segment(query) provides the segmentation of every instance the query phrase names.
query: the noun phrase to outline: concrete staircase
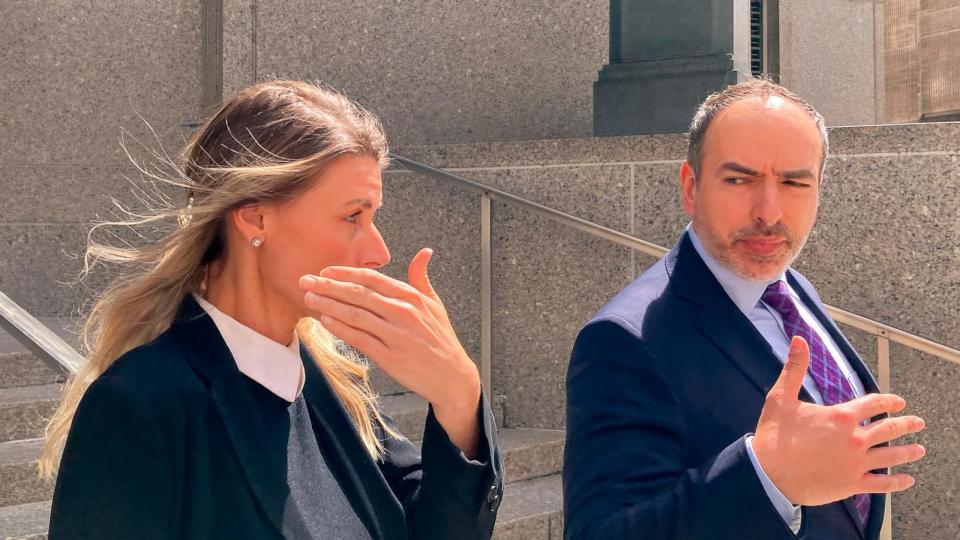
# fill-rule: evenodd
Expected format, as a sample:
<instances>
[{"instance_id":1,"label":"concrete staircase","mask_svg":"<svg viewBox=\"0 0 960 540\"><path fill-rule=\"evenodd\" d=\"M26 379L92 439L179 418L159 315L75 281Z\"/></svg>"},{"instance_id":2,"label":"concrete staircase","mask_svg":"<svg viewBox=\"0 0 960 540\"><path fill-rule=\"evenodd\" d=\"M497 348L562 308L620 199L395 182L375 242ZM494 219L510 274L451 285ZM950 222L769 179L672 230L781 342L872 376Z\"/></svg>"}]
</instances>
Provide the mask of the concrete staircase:
<instances>
[{"instance_id":1,"label":"concrete staircase","mask_svg":"<svg viewBox=\"0 0 960 540\"><path fill-rule=\"evenodd\" d=\"M60 396L62 378L8 336L0 332L0 539L46 539L53 486L38 480L36 472L36 459L40 452L42 431ZM494 537L499 540L546 540L562 538L561 493L560 472L564 432L560 430L500 428L499 437L505 463L508 484L505 490ZM374 385L382 395L382 406L397 422L402 432L416 441L421 438L427 404L417 396L407 392L381 373L375 371L372 376ZM71 319L46 319L42 321L71 342L76 342ZM501 399L497 408L498 423L502 426L503 410Z\"/></svg>"}]
</instances>

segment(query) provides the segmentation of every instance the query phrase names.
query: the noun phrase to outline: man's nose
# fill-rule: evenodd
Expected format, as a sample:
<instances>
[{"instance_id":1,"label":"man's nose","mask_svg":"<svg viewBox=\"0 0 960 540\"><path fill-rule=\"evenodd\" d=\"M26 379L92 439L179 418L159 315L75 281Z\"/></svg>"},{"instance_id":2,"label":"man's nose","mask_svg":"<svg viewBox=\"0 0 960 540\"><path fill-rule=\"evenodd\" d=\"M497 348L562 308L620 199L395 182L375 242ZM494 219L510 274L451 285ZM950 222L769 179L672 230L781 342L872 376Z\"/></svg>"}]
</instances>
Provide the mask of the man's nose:
<instances>
[{"instance_id":1,"label":"man's nose","mask_svg":"<svg viewBox=\"0 0 960 540\"><path fill-rule=\"evenodd\" d=\"M761 222L766 226L770 226L779 222L783 215L780 197L779 186L779 182L775 181L764 181L756 197L753 208L753 218Z\"/></svg>"}]
</instances>

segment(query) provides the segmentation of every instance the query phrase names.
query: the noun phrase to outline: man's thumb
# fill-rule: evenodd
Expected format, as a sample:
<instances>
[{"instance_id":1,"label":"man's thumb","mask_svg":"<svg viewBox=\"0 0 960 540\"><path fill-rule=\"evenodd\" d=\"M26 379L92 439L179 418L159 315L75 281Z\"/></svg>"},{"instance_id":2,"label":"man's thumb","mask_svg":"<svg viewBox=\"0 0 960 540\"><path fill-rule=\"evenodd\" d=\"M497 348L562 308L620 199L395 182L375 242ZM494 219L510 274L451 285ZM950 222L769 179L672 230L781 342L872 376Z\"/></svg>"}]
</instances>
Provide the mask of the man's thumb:
<instances>
[{"instance_id":1,"label":"man's thumb","mask_svg":"<svg viewBox=\"0 0 960 540\"><path fill-rule=\"evenodd\" d=\"M433 251L429 248L423 248L413 258L408 268L408 282L419 291L429 297L437 300L438 297L431 284L427 272L429 263L432 257Z\"/></svg>"},{"instance_id":2,"label":"man's thumb","mask_svg":"<svg viewBox=\"0 0 960 540\"><path fill-rule=\"evenodd\" d=\"M787 360L779 377L775 386L783 390L785 394L795 399L798 398L805 377L808 369L809 361L809 346L805 339L799 336L794 336L791 341Z\"/></svg>"}]
</instances>

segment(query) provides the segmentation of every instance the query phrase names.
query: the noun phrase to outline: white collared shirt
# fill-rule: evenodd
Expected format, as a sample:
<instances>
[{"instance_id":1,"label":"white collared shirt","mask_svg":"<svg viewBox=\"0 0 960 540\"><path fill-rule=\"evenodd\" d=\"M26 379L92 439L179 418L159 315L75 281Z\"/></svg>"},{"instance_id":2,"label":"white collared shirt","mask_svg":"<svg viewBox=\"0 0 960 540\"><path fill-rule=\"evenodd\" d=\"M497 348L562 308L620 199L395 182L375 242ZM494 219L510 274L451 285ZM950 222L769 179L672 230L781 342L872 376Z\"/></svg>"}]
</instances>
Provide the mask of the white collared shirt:
<instances>
[{"instance_id":1,"label":"white collared shirt","mask_svg":"<svg viewBox=\"0 0 960 540\"><path fill-rule=\"evenodd\" d=\"M300 343L295 331L290 343L285 346L240 323L198 295L194 295L195 299L213 321L224 340L241 373L258 383L279 397L291 403L295 401L302 391L304 383L304 369L300 354Z\"/></svg>"}]
</instances>

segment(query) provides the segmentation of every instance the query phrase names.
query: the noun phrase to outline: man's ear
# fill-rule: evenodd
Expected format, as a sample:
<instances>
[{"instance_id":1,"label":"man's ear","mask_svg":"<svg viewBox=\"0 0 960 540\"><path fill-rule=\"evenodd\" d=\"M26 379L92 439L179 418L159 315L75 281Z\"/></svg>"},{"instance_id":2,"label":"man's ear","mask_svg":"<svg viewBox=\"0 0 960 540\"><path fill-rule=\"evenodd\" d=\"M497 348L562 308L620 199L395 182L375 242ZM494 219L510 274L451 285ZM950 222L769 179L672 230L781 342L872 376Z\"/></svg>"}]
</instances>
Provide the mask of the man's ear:
<instances>
[{"instance_id":1,"label":"man's ear","mask_svg":"<svg viewBox=\"0 0 960 540\"><path fill-rule=\"evenodd\" d=\"M692 218L695 213L695 203L697 191L697 179L695 171L688 161L684 161L681 166L680 175L680 185L682 205L686 213Z\"/></svg>"},{"instance_id":2,"label":"man's ear","mask_svg":"<svg viewBox=\"0 0 960 540\"><path fill-rule=\"evenodd\" d=\"M231 218L234 225L242 238L249 244L255 237L265 242L264 208L257 204L249 204L231 210Z\"/></svg>"}]
</instances>

